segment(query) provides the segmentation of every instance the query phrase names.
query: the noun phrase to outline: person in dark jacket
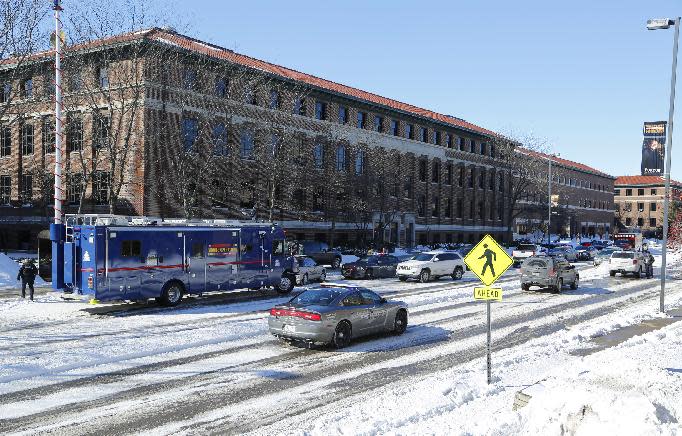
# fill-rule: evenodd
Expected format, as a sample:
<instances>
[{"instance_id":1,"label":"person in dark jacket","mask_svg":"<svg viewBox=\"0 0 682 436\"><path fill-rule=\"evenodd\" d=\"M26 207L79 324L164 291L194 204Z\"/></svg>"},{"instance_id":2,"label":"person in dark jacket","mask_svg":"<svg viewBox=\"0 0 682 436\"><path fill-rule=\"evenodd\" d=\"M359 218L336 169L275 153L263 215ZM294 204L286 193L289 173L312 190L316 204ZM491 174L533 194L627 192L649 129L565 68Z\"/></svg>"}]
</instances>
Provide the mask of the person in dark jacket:
<instances>
[{"instance_id":1,"label":"person in dark jacket","mask_svg":"<svg viewBox=\"0 0 682 436\"><path fill-rule=\"evenodd\" d=\"M18 274L17 279L22 281L22 298L25 298L26 287L28 284L30 300L33 301L34 291L34 282L37 275L38 271L34 263L30 260L26 260L19 270Z\"/></svg>"}]
</instances>

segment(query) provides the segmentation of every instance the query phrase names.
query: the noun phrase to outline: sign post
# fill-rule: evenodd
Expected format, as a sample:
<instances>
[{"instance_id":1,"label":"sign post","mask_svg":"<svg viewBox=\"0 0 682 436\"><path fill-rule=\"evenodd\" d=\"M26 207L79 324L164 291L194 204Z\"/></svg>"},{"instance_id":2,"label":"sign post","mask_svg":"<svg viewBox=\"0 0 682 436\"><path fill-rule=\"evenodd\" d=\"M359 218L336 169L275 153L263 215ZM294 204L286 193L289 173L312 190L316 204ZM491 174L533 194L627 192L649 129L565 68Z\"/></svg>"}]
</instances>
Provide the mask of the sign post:
<instances>
[{"instance_id":1,"label":"sign post","mask_svg":"<svg viewBox=\"0 0 682 436\"><path fill-rule=\"evenodd\" d=\"M513 260L506 252L490 235L486 235L467 255L463 260L469 268L481 281L486 286L480 287L474 287L474 299L479 300L485 300L487 308L487 342L486 346L487 356L487 383L491 384L492 373L491 350L491 300L502 301L502 289L489 287L513 264Z\"/></svg>"}]
</instances>

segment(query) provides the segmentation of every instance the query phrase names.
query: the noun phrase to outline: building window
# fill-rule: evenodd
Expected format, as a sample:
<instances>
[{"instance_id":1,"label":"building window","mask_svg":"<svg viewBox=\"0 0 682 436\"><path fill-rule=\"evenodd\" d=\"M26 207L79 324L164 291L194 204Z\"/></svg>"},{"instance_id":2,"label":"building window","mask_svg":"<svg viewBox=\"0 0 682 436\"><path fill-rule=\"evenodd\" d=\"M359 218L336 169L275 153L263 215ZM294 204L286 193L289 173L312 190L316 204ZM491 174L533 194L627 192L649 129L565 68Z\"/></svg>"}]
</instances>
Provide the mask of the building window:
<instances>
[{"instance_id":1,"label":"building window","mask_svg":"<svg viewBox=\"0 0 682 436\"><path fill-rule=\"evenodd\" d=\"M434 161L432 164L432 180L430 180L434 183L438 183L440 180L440 174L439 168L440 170L440 165L438 161Z\"/></svg>"},{"instance_id":2,"label":"building window","mask_svg":"<svg viewBox=\"0 0 682 436\"><path fill-rule=\"evenodd\" d=\"M489 150L491 159L492 158L495 158L495 147L494 143L491 143L489 146L490 150Z\"/></svg>"},{"instance_id":3,"label":"building window","mask_svg":"<svg viewBox=\"0 0 682 436\"><path fill-rule=\"evenodd\" d=\"M478 217L480 220L484 220L485 214L484 215L485 211L484 204L482 201L478 203Z\"/></svg>"},{"instance_id":4,"label":"building window","mask_svg":"<svg viewBox=\"0 0 682 436\"><path fill-rule=\"evenodd\" d=\"M643 218L639 217L641 218L637 218L637 225L638 227L642 227L643 225Z\"/></svg>"},{"instance_id":5,"label":"building window","mask_svg":"<svg viewBox=\"0 0 682 436\"><path fill-rule=\"evenodd\" d=\"M428 129L424 127L421 127L420 130L420 140L423 142L428 142Z\"/></svg>"},{"instance_id":6,"label":"building window","mask_svg":"<svg viewBox=\"0 0 682 436\"><path fill-rule=\"evenodd\" d=\"M338 121L341 124L347 124L348 122L348 111L347 107L343 106L339 106Z\"/></svg>"},{"instance_id":7,"label":"building window","mask_svg":"<svg viewBox=\"0 0 682 436\"><path fill-rule=\"evenodd\" d=\"M485 189L485 174L483 170L481 170L478 175L478 185L479 189Z\"/></svg>"},{"instance_id":8,"label":"building window","mask_svg":"<svg viewBox=\"0 0 682 436\"><path fill-rule=\"evenodd\" d=\"M615 189L614 191L614 195L616 196L620 196L620 194L621 190L619 189Z\"/></svg>"},{"instance_id":9,"label":"building window","mask_svg":"<svg viewBox=\"0 0 682 436\"><path fill-rule=\"evenodd\" d=\"M32 202L33 184L33 178L31 174L24 174L21 176L20 197L20 202L23 204L29 204Z\"/></svg>"},{"instance_id":10,"label":"building window","mask_svg":"<svg viewBox=\"0 0 682 436\"><path fill-rule=\"evenodd\" d=\"M364 173L365 157L365 152L361 150L360 150L356 153L355 166L355 173L356 175L360 175Z\"/></svg>"},{"instance_id":11,"label":"building window","mask_svg":"<svg viewBox=\"0 0 682 436\"><path fill-rule=\"evenodd\" d=\"M469 188L473 188L474 186L474 179L475 173L473 168L471 168L469 172L468 182L468 186Z\"/></svg>"},{"instance_id":12,"label":"building window","mask_svg":"<svg viewBox=\"0 0 682 436\"><path fill-rule=\"evenodd\" d=\"M485 142L481 142L480 145L480 154L486 156L487 154L487 146Z\"/></svg>"},{"instance_id":13,"label":"building window","mask_svg":"<svg viewBox=\"0 0 682 436\"><path fill-rule=\"evenodd\" d=\"M248 160L253 159L254 155L254 133L249 130L245 129L241 131L240 140L240 155L241 159Z\"/></svg>"},{"instance_id":14,"label":"building window","mask_svg":"<svg viewBox=\"0 0 682 436\"><path fill-rule=\"evenodd\" d=\"M94 120L93 133L93 139L95 148L103 148L109 146L109 139L110 119L108 116L100 115L96 115Z\"/></svg>"},{"instance_id":15,"label":"building window","mask_svg":"<svg viewBox=\"0 0 682 436\"><path fill-rule=\"evenodd\" d=\"M71 92L76 92L82 90L83 84L81 71L78 69L72 71L69 77L69 88Z\"/></svg>"},{"instance_id":16,"label":"building window","mask_svg":"<svg viewBox=\"0 0 682 436\"><path fill-rule=\"evenodd\" d=\"M316 187L313 192L313 196L312 200L313 211L322 211L324 207L324 188L320 187Z\"/></svg>"},{"instance_id":17,"label":"building window","mask_svg":"<svg viewBox=\"0 0 682 436\"><path fill-rule=\"evenodd\" d=\"M465 171L464 167L460 166L458 168L458 185L459 187L463 187L464 185Z\"/></svg>"},{"instance_id":18,"label":"building window","mask_svg":"<svg viewBox=\"0 0 682 436\"><path fill-rule=\"evenodd\" d=\"M444 213L446 218L451 218L452 216L452 202L450 198L449 198L447 199L446 200L445 209Z\"/></svg>"},{"instance_id":19,"label":"building window","mask_svg":"<svg viewBox=\"0 0 682 436\"><path fill-rule=\"evenodd\" d=\"M456 215L459 219L463 218L463 202L462 198L458 198L456 201Z\"/></svg>"},{"instance_id":20,"label":"building window","mask_svg":"<svg viewBox=\"0 0 682 436\"><path fill-rule=\"evenodd\" d=\"M457 147L460 151L464 151L464 147L465 141L463 137L457 137Z\"/></svg>"},{"instance_id":21,"label":"building window","mask_svg":"<svg viewBox=\"0 0 682 436\"><path fill-rule=\"evenodd\" d=\"M394 136L398 136L399 134L399 121L397 120L391 120L391 134Z\"/></svg>"},{"instance_id":22,"label":"building window","mask_svg":"<svg viewBox=\"0 0 682 436\"><path fill-rule=\"evenodd\" d=\"M405 180L404 187L404 197L408 199L412 199L413 197L413 179L411 176L407 176Z\"/></svg>"},{"instance_id":23,"label":"building window","mask_svg":"<svg viewBox=\"0 0 682 436\"><path fill-rule=\"evenodd\" d=\"M624 195L628 196L632 196L632 189L626 189L626 194Z\"/></svg>"},{"instance_id":24,"label":"building window","mask_svg":"<svg viewBox=\"0 0 682 436\"><path fill-rule=\"evenodd\" d=\"M363 129L365 128L366 124L366 120L367 114L364 112L358 112L357 115L357 127Z\"/></svg>"},{"instance_id":25,"label":"building window","mask_svg":"<svg viewBox=\"0 0 682 436\"><path fill-rule=\"evenodd\" d=\"M649 221L649 226L652 227L656 227L656 218L650 218Z\"/></svg>"},{"instance_id":26,"label":"building window","mask_svg":"<svg viewBox=\"0 0 682 436\"><path fill-rule=\"evenodd\" d=\"M49 116L42 117L42 124L41 128L42 136L42 142L43 152L46 154L55 153L55 123L54 118Z\"/></svg>"},{"instance_id":27,"label":"building window","mask_svg":"<svg viewBox=\"0 0 682 436\"><path fill-rule=\"evenodd\" d=\"M314 164L317 169L322 169L324 164L324 148L323 144L319 143L316 143L314 147Z\"/></svg>"},{"instance_id":28,"label":"building window","mask_svg":"<svg viewBox=\"0 0 682 436\"><path fill-rule=\"evenodd\" d=\"M625 225L627 226L631 226L632 222L631 218L630 217L626 217L625 221Z\"/></svg>"},{"instance_id":29,"label":"building window","mask_svg":"<svg viewBox=\"0 0 682 436\"><path fill-rule=\"evenodd\" d=\"M420 195L417 204L417 213L419 217L423 217L425 216L426 202L426 198L424 195Z\"/></svg>"},{"instance_id":30,"label":"building window","mask_svg":"<svg viewBox=\"0 0 682 436\"><path fill-rule=\"evenodd\" d=\"M10 156L11 154L11 128L8 126L0 126L0 158Z\"/></svg>"},{"instance_id":31,"label":"building window","mask_svg":"<svg viewBox=\"0 0 682 436\"><path fill-rule=\"evenodd\" d=\"M43 95L46 97L50 97L54 96L55 92L54 75L51 69L47 69L43 75ZM51 67L54 68L54 65Z\"/></svg>"},{"instance_id":32,"label":"building window","mask_svg":"<svg viewBox=\"0 0 682 436\"><path fill-rule=\"evenodd\" d=\"M657 209L657 204L655 202L651 202L653 203L650 203L650 211L656 211Z\"/></svg>"},{"instance_id":33,"label":"building window","mask_svg":"<svg viewBox=\"0 0 682 436\"><path fill-rule=\"evenodd\" d=\"M489 190L493 191L494 189L494 182L495 178L494 177L494 173L491 172L489 175L489 187L488 185Z\"/></svg>"},{"instance_id":34,"label":"building window","mask_svg":"<svg viewBox=\"0 0 682 436\"><path fill-rule=\"evenodd\" d=\"M226 127L224 123L216 123L213 128L212 136L213 144L213 154L216 156L228 156L228 132Z\"/></svg>"},{"instance_id":35,"label":"building window","mask_svg":"<svg viewBox=\"0 0 682 436\"><path fill-rule=\"evenodd\" d=\"M215 96L223 98L227 96L227 81L226 79L222 77L217 77L215 83Z\"/></svg>"},{"instance_id":36,"label":"building window","mask_svg":"<svg viewBox=\"0 0 682 436\"><path fill-rule=\"evenodd\" d=\"M341 172L345 171L346 167L346 147L343 145L338 145L336 151L336 170L340 172Z\"/></svg>"},{"instance_id":37,"label":"building window","mask_svg":"<svg viewBox=\"0 0 682 436\"><path fill-rule=\"evenodd\" d=\"M642 196L646 194L644 194L644 190L643 188L639 188L637 194L638 196Z\"/></svg>"},{"instance_id":38,"label":"building window","mask_svg":"<svg viewBox=\"0 0 682 436\"><path fill-rule=\"evenodd\" d=\"M297 115L306 115L306 110L305 99L303 98L296 98L294 102L294 106L293 113Z\"/></svg>"},{"instance_id":39,"label":"building window","mask_svg":"<svg viewBox=\"0 0 682 436\"><path fill-rule=\"evenodd\" d=\"M452 137L452 135L448 133L446 135L446 144L445 144L448 148L452 148L453 144Z\"/></svg>"},{"instance_id":40,"label":"building window","mask_svg":"<svg viewBox=\"0 0 682 436\"><path fill-rule=\"evenodd\" d=\"M32 124L23 124L21 127L21 155L30 155L34 153L34 128Z\"/></svg>"},{"instance_id":41,"label":"building window","mask_svg":"<svg viewBox=\"0 0 682 436\"><path fill-rule=\"evenodd\" d=\"M433 144L438 145L440 145L441 141L441 132L439 131L434 131L433 140Z\"/></svg>"},{"instance_id":42,"label":"building window","mask_svg":"<svg viewBox=\"0 0 682 436\"><path fill-rule=\"evenodd\" d=\"M3 86L2 91L0 94L0 103L5 103L10 101L12 96L12 88L10 83L5 83Z\"/></svg>"},{"instance_id":43,"label":"building window","mask_svg":"<svg viewBox=\"0 0 682 436\"><path fill-rule=\"evenodd\" d=\"M82 119L78 117L69 117L68 121L67 132L67 152L82 151L83 137L83 130Z\"/></svg>"},{"instance_id":44,"label":"building window","mask_svg":"<svg viewBox=\"0 0 682 436\"><path fill-rule=\"evenodd\" d=\"M425 159L421 159L419 163L419 179L422 183L426 181L427 173L427 162Z\"/></svg>"},{"instance_id":45,"label":"building window","mask_svg":"<svg viewBox=\"0 0 682 436\"><path fill-rule=\"evenodd\" d=\"M383 117L376 115L374 117L374 130L377 132L383 133L384 129L383 128Z\"/></svg>"},{"instance_id":46,"label":"building window","mask_svg":"<svg viewBox=\"0 0 682 436\"><path fill-rule=\"evenodd\" d=\"M431 216L434 217L439 217L440 213L440 206L439 197L435 194L432 198L432 207Z\"/></svg>"},{"instance_id":47,"label":"building window","mask_svg":"<svg viewBox=\"0 0 682 436\"><path fill-rule=\"evenodd\" d=\"M108 172L100 171L96 171L93 175L93 194L96 205L105 205L109 203L109 197L110 175Z\"/></svg>"},{"instance_id":48,"label":"building window","mask_svg":"<svg viewBox=\"0 0 682 436\"><path fill-rule=\"evenodd\" d=\"M325 120L327 116L326 114L327 112L327 105L325 102L317 101L315 107L315 118L319 120Z\"/></svg>"},{"instance_id":49,"label":"building window","mask_svg":"<svg viewBox=\"0 0 682 436\"><path fill-rule=\"evenodd\" d=\"M643 212L644 210L644 203L642 202L638 202L637 204L638 210L639 212Z\"/></svg>"},{"instance_id":50,"label":"building window","mask_svg":"<svg viewBox=\"0 0 682 436\"><path fill-rule=\"evenodd\" d=\"M198 137L198 121L193 118L183 118L182 132L183 138L183 148L184 152L192 152L196 141Z\"/></svg>"},{"instance_id":51,"label":"building window","mask_svg":"<svg viewBox=\"0 0 682 436\"><path fill-rule=\"evenodd\" d=\"M256 92L255 91L251 85L248 85L244 88L243 93L243 102L246 104L253 105L257 105L258 101L257 100Z\"/></svg>"},{"instance_id":52,"label":"building window","mask_svg":"<svg viewBox=\"0 0 682 436\"><path fill-rule=\"evenodd\" d=\"M471 200L470 202L469 215L469 219L474 219L475 211L475 204L474 200Z\"/></svg>"},{"instance_id":53,"label":"building window","mask_svg":"<svg viewBox=\"0 0 682 436\"><path fill-rule=\"evenodd\" d=\"M80 202L83 191L83 175L79 173L75 174L72 174L67 177L67 199L70 204L79 204Z\"/></svg>"},{"instance_id":54,"label":"building window","mask_svg":"<svg viewBox=\"0 0 682 436\"><path fill-rule=\"evenodd\" d=\"M11 176L7 175L2 175L0 178L0 205L11 205Z\"/></svg>"},{"instance_id":55,"label":"building window","mask_svg":"<svg viewBox=\"0 0 682 436\"><path fill-rule=\"evenodd\" d=\"M413 124L406 124L405 127L405 137L409 139L414 139L414 128Z\"/></svg>"},{"instance_id":56,"label":"building window","mask_svg":"<svg viewBox=\"0 0 682 436\"><path fill-rule=\"evenodd\" d=\"M98 70L98 84L100 88L104 89L109 87L108 67L99 67Z\"/></svg>"},{"instance_id":57,"label":"building window","mask_svg":"<svg viewBox=\"0 0 682 436\"><path fill-rule=\"evenodd\" d=\"M184 67L182 77L182 85L184 89L193 90L196 85L197 74L195 70L189 67Z\"/></svg>"},{"instance_id":58,"label":"building window","mask_svg":"<svg viewBox=\"0 0 682 436\"><path fill-rule=\"evenodd\" d=\"M657 190L652 188L650 192L651 192L651 195L655 195L657 194Z\"/></svg>"},{"instance_id":59,"label":"building window","mask_svg":"<svg viewBox=\"0 0 682 436\"><path fill-rule=\"evenodd\" d=\"M454 168L452 163L448 163L447 167L446 180L446 184L451 185L452 185L453 179L453 174Z\"/></svg>"},{"instance_id":60,"label":"building window","mask_svg":"<svg viewBox=\"0 0 682 436\"><path fill-rule=\"evenodd\" d=\"M270 109L271 109L275 110L280 108L280 100L279 93L278 91L274 89L270 91L270 100L269 105Z\"/></svg>"},{"instance_id":61,"label":"building window","mask_svg":"<svg viewBox=\"0 0 682 436\"><path fill-rule=\"evenodd\" d=\"M32 99L33 95L33 81L32 77L27 79L23 80L21 84L21 94L22 98L27 99Z\"/></svg>"}]
</instances>

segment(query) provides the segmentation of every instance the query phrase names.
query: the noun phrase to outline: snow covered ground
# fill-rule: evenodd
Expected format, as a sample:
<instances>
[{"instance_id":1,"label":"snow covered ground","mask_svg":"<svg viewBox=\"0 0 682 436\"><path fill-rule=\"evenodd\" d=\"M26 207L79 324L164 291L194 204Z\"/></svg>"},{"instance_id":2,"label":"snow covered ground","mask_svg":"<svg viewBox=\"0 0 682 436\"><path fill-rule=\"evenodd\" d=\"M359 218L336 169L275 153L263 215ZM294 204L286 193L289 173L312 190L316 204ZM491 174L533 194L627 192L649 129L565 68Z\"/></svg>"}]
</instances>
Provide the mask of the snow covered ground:
<instances>
[{"instance_id":1,"label":"snow covered ground","mask_svg":"<svg viewBox=\"0 0 682 436\"><path fill-rule=\"evenodd\" d=\"M285 298L219 305L195 305L98 315L83 313L86 303L64 301L55 293L40 295L34 304L15 298L0 298L0 427L3 433L116 434L501 434L679 434L682 417L682 321L582 357L575 351L593 348L591 340L623 327L658 318L658 280L608 277L608 266L579 265L581 287L558 294L520 291L517 270L509 270L499 282L504 289L504 301L493 304L493 384L485 383L485 305L472 300L472 287L479 282L468 272L460 283L447 279L429 283L400 282L395 279L353 282L410 305L410 326L403 336L384 335L359 340L344 350L308 349L283 345L268 334L266 320L268 309ZM682 306L682 283L674 273L668 283L667 308ZM517 411L511 410L516 392L535 384L529 405ZM671 271L680 271L682 257L678 252L670 257Z\"/></svg>"}]
</instances>

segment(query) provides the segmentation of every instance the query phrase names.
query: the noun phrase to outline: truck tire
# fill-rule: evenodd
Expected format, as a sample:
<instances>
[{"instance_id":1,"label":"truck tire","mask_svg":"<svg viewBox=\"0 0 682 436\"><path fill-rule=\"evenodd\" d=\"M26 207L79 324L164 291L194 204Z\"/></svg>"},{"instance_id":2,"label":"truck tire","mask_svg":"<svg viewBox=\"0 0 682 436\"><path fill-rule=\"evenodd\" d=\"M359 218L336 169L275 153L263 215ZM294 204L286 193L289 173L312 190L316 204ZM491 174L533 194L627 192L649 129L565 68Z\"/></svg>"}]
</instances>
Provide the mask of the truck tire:
<instances>
[{"instance_id":1,"label":"truck tire","mask_svg":"<svg viewBox=\"0 0 682 436\"><path fill-rule=\"evenodd\" d=\"M570 289L575 290L578 288L579 282L579 276L576 275L575 279L574 280L571 284Z\"/></svg>"},{"instance_id":2,"label":"truck tire","mask_svg":"<svg viewBox=\"0 0 682 436\"><path fill-rule=\"evenodd\" d=\"M408 278L405 276L398 276L399 280L405 282L403 281L407 281Z\"/></svg>"},{"instance_id":3,"label":"truck tire","mask_svg":"<svg viewBox=\"0 0 682 436\"><path fill-rule=\"evenodd\" d=\"M178 305L183 297L184 291L184 287L178 282L169 282L163 287L160 299L156 301L160 301L161 305L169 307L173 307Z\"/></svg>"},{"instance_id":4,"label":"truck tire","mask_svg":"<svg viewBox=\"0 0 682 436\"><path fill-rule=\"evenodd\" d=\"M609 274L612 278L613 277L616 275L616 272L614 271L610 271Z\"/></svg>"},{"instance_id":5,"label":"truck tire","mask_svg":"<svg viewBox=\"0 0 682 436\"><path fill-rule=\"evenodd\" d=\"M295 279L289 274L286 273L281 276L280 282L275 286L276 291L281 294L287 294L292 291L294 287Z\"/></svg>"},{"instance_id":6,"label":"truck tire","mask_svg":"<svg viewBox=\"0 0 682 436\"><path fill-rule=\"evenodd\" d=\"M452 276L451 276L453 280L458 280L462 279L463 275L463 270L460 266L456 266L454 270Z\"/></svg>"}]
</instances>

